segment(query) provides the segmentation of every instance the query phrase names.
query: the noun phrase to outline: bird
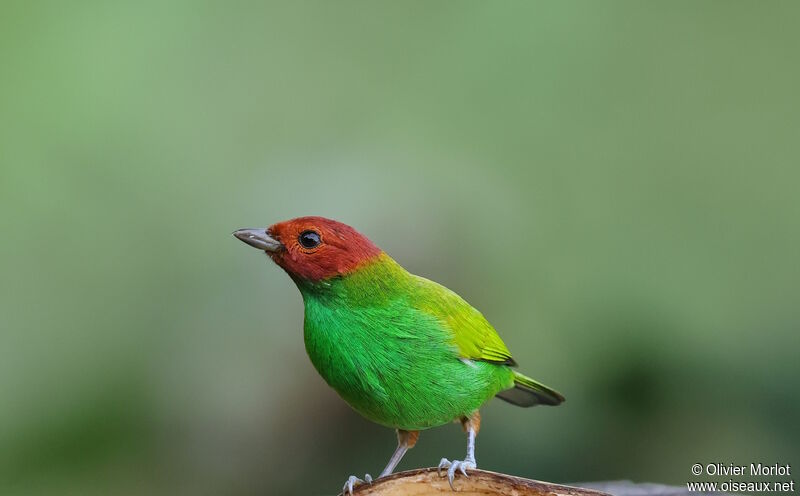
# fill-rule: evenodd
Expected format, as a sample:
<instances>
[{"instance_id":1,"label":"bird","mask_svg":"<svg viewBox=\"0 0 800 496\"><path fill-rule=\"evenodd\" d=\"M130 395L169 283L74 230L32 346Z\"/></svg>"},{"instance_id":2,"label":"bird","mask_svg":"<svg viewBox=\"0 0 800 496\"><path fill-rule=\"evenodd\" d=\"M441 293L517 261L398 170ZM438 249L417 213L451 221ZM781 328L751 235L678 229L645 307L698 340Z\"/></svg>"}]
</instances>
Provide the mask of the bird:
<instances>
[{"instance_id":1,"label":"bird","mask_svg":"<svg viewBox=\"0 0 800 496\"><path fill-rule=\"evenodd\" d=\"M323 379L357 412L370 421L396 430L398 445L378 478L390 475L408 450L415 446L420 431L459 421L467 435L467 453L463 460L441 459L438 468L439 476L445 469L451 489L455 490L454 479L458 472L468 477L468 470L476 469L475 444L481 423L479 408L494 396L518 406L559 405L565 398L553 389L515 370L516 362L496 331L482 314L454 292L437 283L409 272L365 236L346 224L320 216L306 216L276 223L267 228L236 229L233 236L264 253L289 275L301 293L304 303L304 344L311 362ZM342 488L343 493L352 495L354 487L373 482L367 473L363 479L351 474Z\"/></svg>"}]
</instances>

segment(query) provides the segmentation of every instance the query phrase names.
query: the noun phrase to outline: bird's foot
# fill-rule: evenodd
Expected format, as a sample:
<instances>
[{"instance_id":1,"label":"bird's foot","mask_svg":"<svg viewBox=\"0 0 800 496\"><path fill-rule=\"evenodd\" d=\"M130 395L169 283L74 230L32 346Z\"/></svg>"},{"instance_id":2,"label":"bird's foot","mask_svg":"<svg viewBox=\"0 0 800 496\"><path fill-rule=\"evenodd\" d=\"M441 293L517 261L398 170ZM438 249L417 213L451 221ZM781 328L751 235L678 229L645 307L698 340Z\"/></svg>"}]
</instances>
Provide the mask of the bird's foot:
<instances>
[{"instance_id":1,"label":"bird's foot","mask_svg":"<svg viewBox=\"0 0 800 496\"><path fill-rule=\"evenodd\" d=\"M447 458L442 458L438 466L438 475L442 477L442 469L447 469L448 480L452 490L456 491L453 482L457 470L463 475L468 478L467 469L476 469L477 467L475 460L468 459L463 461L455 460L451 462Z\"/></svg>"},{"instance_id":2,"label":"bird's foot","mask_svg":"<svg viewBox=\"0 0 800 496\"><path fill-rule=\"evenodd\" d=\"M343 486L342 490L342 494L345 495L352 496L354 487L365 483L372 484L373 479L370 474L366 474L364 479L359 478L355 476L351 475L347 480Z\"/></svg>"}]
</instances>

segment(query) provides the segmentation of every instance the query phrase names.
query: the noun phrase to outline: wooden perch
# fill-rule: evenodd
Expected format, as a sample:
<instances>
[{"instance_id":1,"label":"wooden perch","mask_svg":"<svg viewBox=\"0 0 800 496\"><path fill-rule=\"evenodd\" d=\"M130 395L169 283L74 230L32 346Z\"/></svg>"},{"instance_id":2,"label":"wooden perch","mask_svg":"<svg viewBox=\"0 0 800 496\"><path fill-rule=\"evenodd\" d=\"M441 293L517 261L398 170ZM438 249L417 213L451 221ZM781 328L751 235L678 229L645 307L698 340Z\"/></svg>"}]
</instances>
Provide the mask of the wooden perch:
<instances>
[{"instance_id":1,"label":"wooden perch","mask_svg":"<svg viewBox=\"0 0 800 496\"><path fill-rule=\"evenodd\" d=\"M358 486L353 492L353 496L426 496L430 495L487 496L491 495L520 496L607 496L609 494L594 490L536 481L483 470L469 470L469 478L459 474L454 481L456 493L451 489L447 477L439 477L436 468L424 468L415 470L396 473L368 484Z\"/></svg>"}]
</instances>

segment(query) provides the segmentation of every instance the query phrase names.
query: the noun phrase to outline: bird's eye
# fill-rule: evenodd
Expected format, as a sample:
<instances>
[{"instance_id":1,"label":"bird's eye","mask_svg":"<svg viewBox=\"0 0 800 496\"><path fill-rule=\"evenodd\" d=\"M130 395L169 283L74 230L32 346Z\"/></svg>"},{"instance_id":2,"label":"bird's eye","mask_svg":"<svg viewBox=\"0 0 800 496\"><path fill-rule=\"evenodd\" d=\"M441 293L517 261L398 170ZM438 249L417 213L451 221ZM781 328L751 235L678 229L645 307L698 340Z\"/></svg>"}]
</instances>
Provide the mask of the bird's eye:
<instances>
[{"instance_id":1,"label":"bird's eye","mask_svg":"<svg viewBox=\"0 0 800 496\"><path fill-rule=\"evenodd\" d=\"M299 243L303 248L310 249L317 247L321 243L320 235L316 232L312 230L306 230L301 233L298 238Z\"/></svg>"}]
</instances>

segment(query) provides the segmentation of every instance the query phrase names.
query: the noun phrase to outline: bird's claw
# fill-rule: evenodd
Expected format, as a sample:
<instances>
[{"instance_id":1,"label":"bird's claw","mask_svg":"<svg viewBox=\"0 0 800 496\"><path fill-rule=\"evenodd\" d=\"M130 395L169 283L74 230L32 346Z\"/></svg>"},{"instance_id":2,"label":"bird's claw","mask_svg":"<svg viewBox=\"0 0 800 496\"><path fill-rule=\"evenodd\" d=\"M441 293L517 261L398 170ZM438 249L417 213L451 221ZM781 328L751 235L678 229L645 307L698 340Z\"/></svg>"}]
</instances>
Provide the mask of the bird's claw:
<instances>
[{"instance_id":1,"label":"bird's claw","mask_svg":"<svg viewBox=\"0 0 800 496\"><path fill-rule=\"evenodd\" d=\"M372 484L373 480L370 474L366 474L364 479L359 478L355 476L351 475L347 480L343 486L342 490L342 494L345 495L352 496L353 492L353 488L357 486L365 483Z\"/></svg>"},{"instance_id":2,"label":"bird's claw","mask_svg":"<svg viewBox=\"0 0 800 496\"><path fill-rule=\"evenodd\" d=\"M457 471L464 475L464 476L468 478L467 469L476 469L477 467L475 462L470 460L459 461L459 460L450 461L446 458L442 458L438 466L437 472L440 478L442 469L447 469L447 473L448 481L452 490L456 491L453 483L456 472Z\"/></svg>"},{"instance_id":3,"label":"bird's claw","mask_svg":"<svg viewBox=\"0 0 800 496\"><path fill-rule=\"evenodd\" d=\"M439 477L443 476L442 475L441 472L443 468L446 469L450 468L451 462L446 458L442 458L437 468L437 472Z\"/></svg>"}]
</instances>

